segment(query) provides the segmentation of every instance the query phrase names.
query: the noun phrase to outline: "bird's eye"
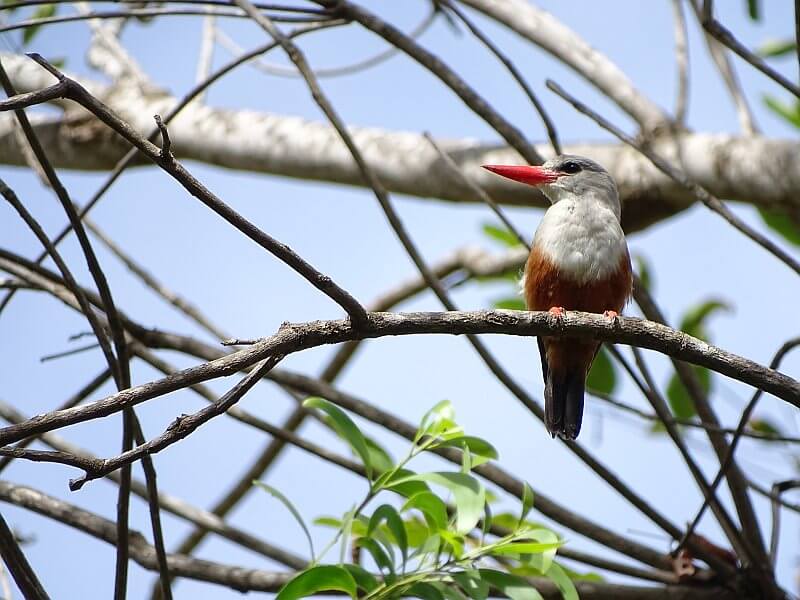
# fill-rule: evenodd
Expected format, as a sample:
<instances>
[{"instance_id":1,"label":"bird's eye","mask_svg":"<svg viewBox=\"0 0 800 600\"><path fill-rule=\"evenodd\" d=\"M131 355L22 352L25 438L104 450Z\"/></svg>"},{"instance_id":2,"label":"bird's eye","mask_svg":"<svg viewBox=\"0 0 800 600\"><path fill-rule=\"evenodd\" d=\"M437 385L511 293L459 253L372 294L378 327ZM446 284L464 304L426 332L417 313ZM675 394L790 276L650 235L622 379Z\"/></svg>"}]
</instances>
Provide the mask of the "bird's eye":
<instances>
[{"instance_id":1,"label":"bird's eye","mask_svg":"<svg viewBox=\"0 0 800 600\"><path fill-rule=\"evenodd\" d=\"M562 164L559 170L562 172L569 174L573 174L577 173L581 171L581 166L577 162L569 161Z\"/></svg>"}]
</instances>

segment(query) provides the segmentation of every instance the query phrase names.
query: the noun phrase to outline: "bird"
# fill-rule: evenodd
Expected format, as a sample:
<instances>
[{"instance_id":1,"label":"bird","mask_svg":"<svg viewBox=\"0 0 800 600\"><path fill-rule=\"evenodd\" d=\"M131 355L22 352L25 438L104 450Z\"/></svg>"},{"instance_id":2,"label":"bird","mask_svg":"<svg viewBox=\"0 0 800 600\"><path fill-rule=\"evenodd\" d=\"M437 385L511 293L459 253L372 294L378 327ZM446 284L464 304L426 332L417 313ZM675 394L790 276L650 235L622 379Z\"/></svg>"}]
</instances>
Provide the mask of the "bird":
<instances>
[{"instance_id":1,"label":"bird","mask_svg":"<svg viewBox=\"0 0 800 600\"><path fill-rule=\"evenodd\" d=\"M557 319L563 319L566 310L600 313L615 321L632 294L632 271L629 252L620 221L621 207L616 183L609 173L594 160L575 155L559 155L538 166L482 165L487 170L507 178L539 188L551 203L536 230L520 284L529 311L547 311ZM569 440L577 439L582 424L586 379L601 344L595 340L540 336L538 342L545 387L545 426L551 436Z\"/></svg>"}]
</instances>

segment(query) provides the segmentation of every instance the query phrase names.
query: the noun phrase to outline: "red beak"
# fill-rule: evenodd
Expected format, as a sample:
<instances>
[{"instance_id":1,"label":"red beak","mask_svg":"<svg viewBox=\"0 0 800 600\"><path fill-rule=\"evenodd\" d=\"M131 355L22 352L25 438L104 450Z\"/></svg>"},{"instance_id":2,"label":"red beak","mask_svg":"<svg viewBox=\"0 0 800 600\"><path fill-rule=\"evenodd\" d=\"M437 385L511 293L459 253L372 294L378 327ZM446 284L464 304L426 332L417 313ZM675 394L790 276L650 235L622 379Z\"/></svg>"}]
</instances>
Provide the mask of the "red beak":
<instances>
[{"instance_id":1,"label":"red beak","mask_svg":"<svg viewBox=\"0 0 800 600\"><path fill-rule=\"evenodd\" d=\"M530 185L536 186L551 183L557 180L560 174L557 172L538 166L519 166L497 165L482 165L482 168L507 178Z\"/></svg>"}]
</instances>

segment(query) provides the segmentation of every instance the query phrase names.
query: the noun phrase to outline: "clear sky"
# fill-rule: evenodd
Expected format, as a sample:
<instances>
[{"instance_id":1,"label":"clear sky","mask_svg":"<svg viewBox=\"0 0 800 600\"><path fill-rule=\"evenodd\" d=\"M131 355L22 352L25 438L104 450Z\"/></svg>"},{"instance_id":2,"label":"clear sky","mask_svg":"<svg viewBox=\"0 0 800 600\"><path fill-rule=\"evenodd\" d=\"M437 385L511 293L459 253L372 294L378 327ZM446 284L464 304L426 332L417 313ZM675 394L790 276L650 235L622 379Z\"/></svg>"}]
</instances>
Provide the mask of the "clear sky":
<instances>
[{"instance_id":1,"label":"clear sky","mask_svg":"<svg viewBox=\"0 0 800 600\"><path fill-rule=\"evenodd\" d=\"M669 545L654 526L567 452L489 373L463 338L405 338L370 341L336 384L414 422L435 402L450 398L466 431L485 437L499 448L501 465L575 511L665 551ZM243 338L270 334L283 322L338 317L338 308L283 265L234 232L162 173L153 168L128 171L92 214L116 241L164 282L193 301L226 331ZM784 340L797 333L798 280L790 271L701 206L628 238L633 253L647 257L655 272L655 294L673 324L690 307L710 297L725 299L733 308L710 323L714 343L765 364ZM239 211L366 302L415 273L370 192L366 190L190 165L190 170ZM52 409L103 369L102 355L97 351L41 364L40 356L69 348L68 336L88 329L82 319L42 293L20 293L0 318L0 398L31 415ZM325 89L347 123L498 142L498 137L435 79L402 55L358 75L322 81ZM674 107L675 75L670 2L538 2L619 65L639 89L667 109ZM666 437L651 434L647 425L590 399L581 442L677 524L689 521L700 504L699 492ZM162 489L205 507L213 505L267 442L264 436L222 417L155 458ZM113 585L114 552L105 544L33 514L3 504L3 514L22 535L34 538L24 549L53 598L107 598ZM564 141L607 140L609 136L542 87L550 77L632 132L632 123L574 74L507 31L487 23L487 32L511 55L547 107ZM440 19L421 41L448 62L533 140L543 140L543 129L527 101L500 66L467 34L457 35ZM121 40L156 83L179 96L193 84L201 20L173 17L126 29ZM300 451L288 449L266 479L293 500L306 518L344 512L366 492L363 482ZM481 224L492 219L486 207L395 196L395 206L429 262L470 243L502 251L481 233ZM322 119L301 81L267 76L242 67L209 92L208 104ZM699 131L738 132L736 115L694 23L690 20L691 88L689 126ZM208 338L196 326L153 296L107 252L98 250L118 303L140 323ZM2 477L30 485L113 519L117 488L104 481L93 482L77 493L67 491L74 469L15 461ZM233 513L231 522L306 556L305 540L280 505L255 490ZM752 48L768 39L793 35L792 3L765 2L763 21L751 23L743 0L717 3L718 17ZM344 65L384 48L383 41L354 27L303 38L301 45L316 68ZM64 56L71 71L101 79L84 65L88 26L77 22L42 30L30 48L49 57ZM0 174L51 234L66 221L53 196L28 170L2 167ZM541 373L533 339L493 337L486 340L509 371L537 398L541 396ZM747 474L769 486L774 480L797 476L794 447L764 448L745 440L738 455ZM787 95L743 62L733 59L761 129L769 136L796 137L797 133L762 107L762 94ZM157 435L176 415L198 409L202 402L186 391L152 401L138 409L147 436ZM59 432L102 457L117 454L121 428L118 416ZM277 424L291 411L292 401L267 382L246 396L241 406ZM781 582L794 592L798 554L798 516L784 511L778 571ZM38 244L7 206L0 204L0 244L30 257L39 253ZM751 391L718 375L714 405L726 423L734 423ZM197 556L266 569L277 565L223 541L209 538ZM425 1L365 2L407 31L427 14ZM469 284L454 294L460 308L482 308L509 291L503 287ZM62 172L64 182L77 201L84 202L106 178L101 174ZM788 433L798 434L796 411L767 396L757 412L781 423ZM176 598L239 598L238 592L182 580L176 587ZM333 349L321 348L287 358L285 368L318 374ZM245 49L263 43L264 33L249 23L226 21L220 26ZM155 577L132 564L130 598L143 597ZM532 233L542 213L532 208L507 211L521 230ZM710 478L717 463L701 436L686 434ZM185 523L164 514L165 532L170 549L190 530ZM83 282L89 281L73 239L62 245L65 257ZM150 536L146 505L133 499L131 525ZM345 451L327 432L309 422L300 432L306 437ZM663 357L648 353L658 381L666 386L669 365ZM399 456L405 447L403 440L364 425ZM424 293L401 309L440 309L435 297ZM139 361L132 367L136 384L159 376ZM617 393L625 402L648 408L627 383ZM753 496L766 533L770 524L768 503ZM736 213L763 230L754 209L736 205ZM598 550L592 543L566 531L571 547ZM800 375L800 355L785 360L785 372ZM176 365L189 366L197 361L172 353L165 356ZM721 542L721 534L705 520L701 532ZM775 63L796 79L796 61ZM233 379L210 383L220 393L233 384ZM228 60L227 52L218 48L214 64ZM100 398L113 391L108 384L91 397ZM320 543L329 532L313 531ZM275 53L268 60L286 63Z\"/></svg>"}]
</instances>

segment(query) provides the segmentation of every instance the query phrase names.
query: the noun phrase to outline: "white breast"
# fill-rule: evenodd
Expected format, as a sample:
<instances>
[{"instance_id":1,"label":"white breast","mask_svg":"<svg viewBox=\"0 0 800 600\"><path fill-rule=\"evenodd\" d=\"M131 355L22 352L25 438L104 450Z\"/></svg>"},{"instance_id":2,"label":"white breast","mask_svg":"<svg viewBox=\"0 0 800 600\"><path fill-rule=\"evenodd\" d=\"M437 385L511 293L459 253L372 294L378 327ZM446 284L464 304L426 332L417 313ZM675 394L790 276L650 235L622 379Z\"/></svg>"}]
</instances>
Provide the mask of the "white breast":
<instances>
[{"instance_id":1,"label":"white breast","mask_svg":"<svg viewBox=\"0 0 800 600\"><path fill-rule=\"evenodd\" d=\"M611 209L597 202L585 199L565 199L555 203L546 212L535 234L534 245L550 259L559 269L565 275L579 283L606 279L618 269L621 260L626 251L626 242L617 217Z\"/></svg>"}]
</instances>

